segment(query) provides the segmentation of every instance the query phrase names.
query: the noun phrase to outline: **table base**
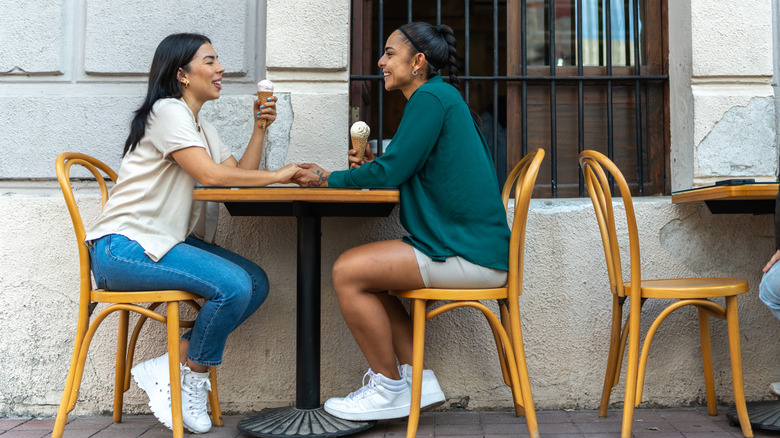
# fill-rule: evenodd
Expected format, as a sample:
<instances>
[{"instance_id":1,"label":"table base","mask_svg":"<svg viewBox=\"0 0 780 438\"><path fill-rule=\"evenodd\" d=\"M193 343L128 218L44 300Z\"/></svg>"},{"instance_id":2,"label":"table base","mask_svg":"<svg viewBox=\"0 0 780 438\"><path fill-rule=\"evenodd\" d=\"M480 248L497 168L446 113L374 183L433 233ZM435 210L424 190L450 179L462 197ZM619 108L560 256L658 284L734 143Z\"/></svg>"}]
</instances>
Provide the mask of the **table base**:
<instances>
[{"instance_id":1,"label":"table base","mask_svg":"<svg viewBox=\"0 0 780 438\"><path fill-rule=\"evenodd\" d=\"M312 409L300 409L293 407L283 407L279 408L269 408L243 418L238 424L238 429L248 435L258 437L333 437L354 434L370 428L376 424L372 421L364 422L354 422L336 418L325 412L322 408Z\"/></svg>"},{"instance_id":2,"label":"table base","mask_svg":"<svg viewBox=\"0 0 780 438\"><path fill-rule=\"evenodd\" d=\"M780 431L780 401L766 401L762 402L757 402L747 403L748 416L753 429L777 431ZM739 419L736 410L731 410L726 415L732 424L739 425Z\"/></svg>"}]
</instances>

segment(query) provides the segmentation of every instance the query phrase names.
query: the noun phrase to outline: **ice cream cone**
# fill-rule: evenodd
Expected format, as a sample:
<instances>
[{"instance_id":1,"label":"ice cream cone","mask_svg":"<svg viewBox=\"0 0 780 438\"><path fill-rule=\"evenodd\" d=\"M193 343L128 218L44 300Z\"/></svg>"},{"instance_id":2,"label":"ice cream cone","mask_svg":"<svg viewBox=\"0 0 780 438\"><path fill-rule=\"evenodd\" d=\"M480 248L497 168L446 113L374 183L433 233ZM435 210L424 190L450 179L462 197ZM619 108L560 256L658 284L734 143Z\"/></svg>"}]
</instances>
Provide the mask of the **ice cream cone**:
<instances>
[{"instance_id":1,"label":"ice cream cone","mask_svg":"<svg viewBox=\"0 0 780 438\"><path fill-rule=\"evenodd\" d=\"M356 157L362 160L365 155L366 142L370 133L370 128L364 121L357 121L350 127L350 134L353 147L357 152Z\"/></svg>"},{"instance_id":2,"label":"ice cream cone","mask_svg":"<svg viewBox=\"0 0 780 438\"><path fill-rule=\"evenodd\" d=\"M363 159L365 155L365 150L367 142L367 137L353 136L351 137L353 148L357 151L356 158Z\"/></svg>"},{"instance_id":3,"label":"ice cream cone","mask_svg":"<svg viewBox=\"0 0 780 438\"><path fill-rule=\"evenodd\" d=\"M257 96L260 102L260 105L263 105L267 100L269 98L273 96L273 92L271 91L257 91ZM262 122L262 128L265 129L267 121L264 119L260 122Z\"/></svg>"}]
</instances>

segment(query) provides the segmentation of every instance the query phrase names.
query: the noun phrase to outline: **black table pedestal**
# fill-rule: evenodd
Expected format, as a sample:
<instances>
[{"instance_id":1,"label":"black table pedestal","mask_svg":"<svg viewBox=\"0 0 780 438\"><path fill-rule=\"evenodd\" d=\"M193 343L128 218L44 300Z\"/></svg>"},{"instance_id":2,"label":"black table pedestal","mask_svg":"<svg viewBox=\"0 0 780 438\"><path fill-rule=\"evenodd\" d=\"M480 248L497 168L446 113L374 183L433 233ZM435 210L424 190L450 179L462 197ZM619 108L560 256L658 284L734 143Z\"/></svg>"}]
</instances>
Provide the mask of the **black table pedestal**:
<instances>
[{"instance_id":1,"label":"black table pedestal","mask_svg":"<svg viewBox=\"0 0 780 438\"><path fill-rule=\"evenodd\" d=\"M354 422L333 417L320 407L320 349L321 319L320 315L321 299L321 213L311 204L303 202L293 202L292 213L297 219L298 240L297 245L297 287L296 406L266 409L243 418L238 424L238 429L247 435L259 437L333 437L353 434L373 427L376 422Z\"/></svg>"},{"instance_id":2,"label":"black table pedestal","mask_svg":"<svg viewBox=\"0 0 780 438\"><path fill-rule=\"evenodd\" d=\"M747 403L747 410L751 425L754 430L761 430L780 431L780 401L765 401L763 402L757 402ZM732 425L739 425L739 419L736 410L727 412L727 417L730 421Z\"/></svg>"}]
</instances>

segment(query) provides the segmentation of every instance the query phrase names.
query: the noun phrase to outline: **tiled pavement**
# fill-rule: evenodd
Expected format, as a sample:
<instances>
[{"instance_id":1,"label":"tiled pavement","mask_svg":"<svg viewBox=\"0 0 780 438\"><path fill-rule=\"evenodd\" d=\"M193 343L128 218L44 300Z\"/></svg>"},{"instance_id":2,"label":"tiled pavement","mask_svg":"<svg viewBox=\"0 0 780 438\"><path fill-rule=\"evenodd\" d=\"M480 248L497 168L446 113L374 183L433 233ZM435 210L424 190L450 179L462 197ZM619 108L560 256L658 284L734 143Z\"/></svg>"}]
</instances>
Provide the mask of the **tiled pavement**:
<instances>
[{"instance_id":1,"label":"tiled pavement","mask_svg":"<svg viewBox=\"0 0 780 438\"><path fill-rule=\"evenodd\" d=\"M678 408L674 409L639 409L635 411L633 437L640 438L728 438L742 436L740 429L730 425L726 417L727 408L720 408L718 416L708 416L705 408ZM422 414L418 437L482 437L487 438L528 437L524 417L515 417L513 412L474 411L450 412L430 412ZM576 411L537 411L540 433L543 438L581 437L586 438L620 437L621 410L612 410L607 418L599 418L596 411L580 410ZM171 436L170 431L161 426L152 415L125 415L122 423L113 424L110 416L69 417L64 436L68 438L122 438L139 437L150 438ZM53 426L53 418L24 418L18 419L0 418L0 437L34 438L49 437ZM405 437L406 420L379 421L373 429L351 436L357 438ZM225 416L225 427L214 427L210 433L203 435L185 435L207 438L248 438L235 428L242 415ZM780 432L757 431L754 436L780 438Z\"/></svg>"}]
</instances>

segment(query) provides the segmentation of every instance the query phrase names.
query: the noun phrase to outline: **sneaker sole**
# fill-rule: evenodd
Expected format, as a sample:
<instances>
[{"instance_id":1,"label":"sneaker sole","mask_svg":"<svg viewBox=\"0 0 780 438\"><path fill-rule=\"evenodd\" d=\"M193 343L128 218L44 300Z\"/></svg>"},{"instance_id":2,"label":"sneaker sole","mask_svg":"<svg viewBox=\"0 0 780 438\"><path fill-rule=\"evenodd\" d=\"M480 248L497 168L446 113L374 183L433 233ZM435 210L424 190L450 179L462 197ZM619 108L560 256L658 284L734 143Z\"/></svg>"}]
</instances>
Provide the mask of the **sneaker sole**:
<instances>
[{"instance_id":1,"label":"sneaker sole","mask_svg":"<svg viewBox=\"0 0 780 438\"><path fill-rule=\"evenodd\" d=\"M349 412L344 412L325 406L324 410L333 416L342 419L352 421L372 421L405 418L409 416L410 407L409 406L390 409L379 411L363 412L359 413Z\"/></svg>"},{"instance_id":2,"label":"sneaker sole","mask_svg":"<svg viewBox=\"0 0 780 438\"><path fill-rule=\"evenodd\" d=\"M147 370L146 364L143 363L131 369L131 374L136 383L146 394L150 400L148 404L149 408L160 423L172 430L172 420L170 421L162 417L156 408L152 406L151 400L151 396L154 386L150 382L155 380L152 373Z\"/></svg>"}]
</instances>

